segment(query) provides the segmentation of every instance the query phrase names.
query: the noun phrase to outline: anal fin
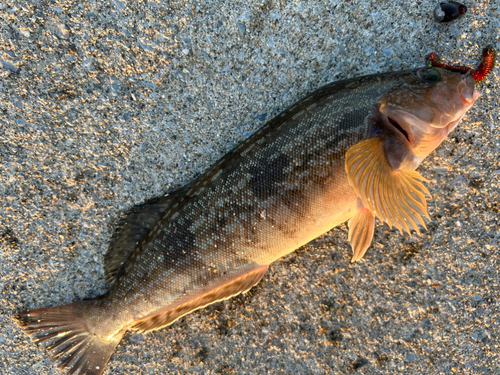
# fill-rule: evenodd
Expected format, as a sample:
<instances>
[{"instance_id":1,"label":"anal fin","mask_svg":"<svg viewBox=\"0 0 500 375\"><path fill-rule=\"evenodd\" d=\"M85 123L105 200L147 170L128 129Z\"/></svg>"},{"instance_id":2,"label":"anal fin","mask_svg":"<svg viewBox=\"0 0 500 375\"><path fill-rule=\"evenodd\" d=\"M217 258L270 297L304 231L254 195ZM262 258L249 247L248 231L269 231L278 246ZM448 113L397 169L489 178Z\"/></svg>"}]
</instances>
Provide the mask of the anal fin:
<instances>
[{"instance_id":1,"label":"anal fin","mask_svg":"<svg viewBox=\"0 0 500 375\"><path fill-rule=\"evenodd\" d=\"M353 250L353 254L351 262L357 262L363 257L371 243L374 235L375 219L371 211L367 208L361 207L353 217L349 221L349 230L348 239Z\"/></svg>"},{"instance_id":2,"label":"anal fin","mask_svg":"<svg viewBox=\"0 0 500 375\"><path fill-rule=\"evenodd\" d=\"M219 285L208 291L188 301L175 306L163 312L137 322L137 323L130 328L141 331L147 331L156 330L171 324L176 320L191 312L211 304L237 295L241 293L245 293L261 280L268 268L268 264L254 269L224 284Z\"/></svg>"}]
</instances>

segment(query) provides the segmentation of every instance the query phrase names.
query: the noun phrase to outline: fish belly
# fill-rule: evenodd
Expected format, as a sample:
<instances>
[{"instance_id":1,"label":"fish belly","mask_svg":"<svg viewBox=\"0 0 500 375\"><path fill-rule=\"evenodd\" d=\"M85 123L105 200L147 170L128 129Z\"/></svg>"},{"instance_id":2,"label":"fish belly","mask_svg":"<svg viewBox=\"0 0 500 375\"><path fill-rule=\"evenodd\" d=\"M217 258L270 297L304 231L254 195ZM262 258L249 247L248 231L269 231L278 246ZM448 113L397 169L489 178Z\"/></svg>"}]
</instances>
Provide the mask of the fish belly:
<instances>
[{"instance_id":1,"label":"fish belly","mask_svg":"<svg viewBox=\"0 0 500 375\"><path fill-rule=\"evenodd\" d=\"M198 222L184 218L180 215L157 229L137 256L129 261L129 268L109 295L108 301L116 320L112 331L118 331L128 326L144 330L160 328L193 310L232 296L248 289L260 280L268 265L352 217L356 211L358 199L348 182L342 163L333 164L330 175L311 180L300 189L300 195L267 194L266 199L235 199L212 209L198 214ZM108 325L102 329L110 330L109 320ZM193 202L189 208L197 207Z\"/></svg>"}]
</instances>

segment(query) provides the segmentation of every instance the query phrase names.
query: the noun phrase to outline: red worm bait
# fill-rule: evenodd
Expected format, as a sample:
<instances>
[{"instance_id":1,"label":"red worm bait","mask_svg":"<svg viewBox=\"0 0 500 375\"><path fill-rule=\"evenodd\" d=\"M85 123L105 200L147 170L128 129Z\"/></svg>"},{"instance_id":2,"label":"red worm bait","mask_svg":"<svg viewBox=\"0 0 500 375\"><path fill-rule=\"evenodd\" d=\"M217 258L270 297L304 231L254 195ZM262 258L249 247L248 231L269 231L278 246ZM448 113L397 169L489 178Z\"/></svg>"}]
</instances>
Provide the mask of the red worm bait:
<instances>
[{"instance_id":1,"label":"red worm bait","mask_svg":"<svg viewBox=\"0 0 500 375\"><path fill-rule=\"evenodd\" d=\"M480 63L476 69L471 68L462 66L455 66L439 62L439 58L435 52L430 53L427 57L427 60L429 60L432 66L440 67L465 74L468 73L473 77L476 82L480 82L484 80L489 74L494 67L496 58L496 54L495 49L491 46L489 46L484 49L482 53L483 57Z\"/></svg>"}]
</instances>

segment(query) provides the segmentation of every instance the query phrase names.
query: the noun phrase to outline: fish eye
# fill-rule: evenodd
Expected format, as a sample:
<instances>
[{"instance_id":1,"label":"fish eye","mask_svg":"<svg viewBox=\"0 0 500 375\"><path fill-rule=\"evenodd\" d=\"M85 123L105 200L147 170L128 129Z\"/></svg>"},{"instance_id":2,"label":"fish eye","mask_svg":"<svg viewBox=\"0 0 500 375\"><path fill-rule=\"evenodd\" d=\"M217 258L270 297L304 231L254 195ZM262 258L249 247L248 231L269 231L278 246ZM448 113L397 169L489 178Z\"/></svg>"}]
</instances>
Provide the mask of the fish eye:
<instances>
[{"instance_id":1,"label":"fish eye","mask_svg":"<svg viewBox=\"0 0 500 375\"><path fill-rule=\"evenodd\" d=\"M418 74L419 77L422 81L431 83L440 81L440 75L438 71L433 69L428 69L424 71L419 71Z\"/></svg>"}]
</instances>

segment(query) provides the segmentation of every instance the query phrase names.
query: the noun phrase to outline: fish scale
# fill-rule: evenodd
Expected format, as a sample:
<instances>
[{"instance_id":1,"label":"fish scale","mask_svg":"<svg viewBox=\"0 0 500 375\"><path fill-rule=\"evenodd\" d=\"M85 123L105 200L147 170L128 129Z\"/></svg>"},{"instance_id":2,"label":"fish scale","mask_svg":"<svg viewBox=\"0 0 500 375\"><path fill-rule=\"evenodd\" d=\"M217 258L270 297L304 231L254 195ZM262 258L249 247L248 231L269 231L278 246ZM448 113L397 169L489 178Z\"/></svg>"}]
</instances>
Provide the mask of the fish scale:
<instances>
[{"instance_id":1,"label":"fish scale","mask_svg":"<svg viewBox=\"0 0 500 375\"><path fill-rule=\"evenodd\" d=\"M71 304L21 313L17 317L24 329L56 356L69 373L99 375L127 330L148 331L166 326L188 313L212 303L245 292L261 280L271 263L349 219L349 240L353 249L353 262L360 259L372 241L376 217L406 230L417 229L415 222L423 222L421 215L427 215L423 178L414 170L457 124L480 94L474 93L474 80L459 73L431 67L359 77L329 84L317 90L277 116L215 163L210 169L183 188L134 208L120 222L105 259L105 277L112 287L104 296Z\"/></svg>"},{"instance_id":2,"label":"fish scale","mask_svg":"<svg viewBox=\"0 0 500 375\"><path fill-rule=\"evenodd\" d=\"M110 304L116 310L127 310L134 304L134 319L151 315L177 300L185 301L199 294L199 284L216 284L247 273L250 266L267 265L344 221L357 202L344 172L344 155L349 147L367 137L370 126L367 119L371 114L374 100L399 80L398 75L387 74L392 80L384 80L375 75L362 86L356 79L344 83L350 93L346 98L337 96L338 82L320 90L277 117L278 121L272 121L216 164L217 170L211 169L191 184L183 205L166 212L131 255L127 272L123 274L110 293ZM322 199L329 199L332 191L339 192L345 191L351 202L343 212ZM138 287L137 279L142 280L140 286L142 293L148 296L146 304L141 296L134 301L120 302ZM325 206L337 211L330 220L323 220L320 225L307 218L325 214ZM150 281L156 284L158 280L166 280L161 288L148 285ZM117 321L114 327L106 326L110 333L116 331L121 323ZM296 164L303 165L301 173L296 173ZM193 225L203 218L203 223L193 230ZM335 185L326 185L328 179L335 180ZM266 220L260 216L265 209ZM327 93L334 91L334 98ZM346 105L352 109L346 113Z\"/></svg>"}]
</instances>

